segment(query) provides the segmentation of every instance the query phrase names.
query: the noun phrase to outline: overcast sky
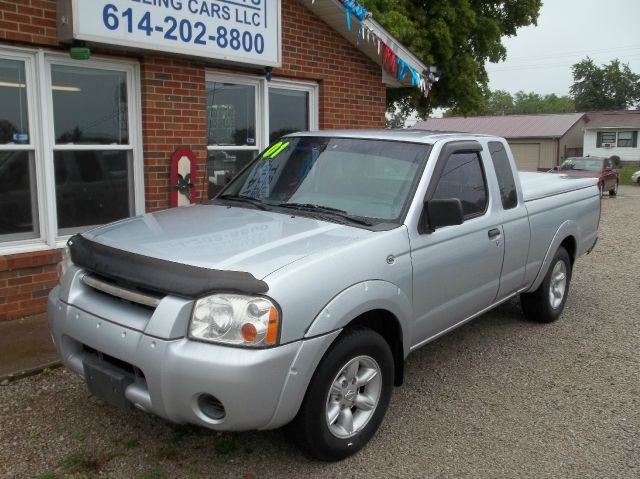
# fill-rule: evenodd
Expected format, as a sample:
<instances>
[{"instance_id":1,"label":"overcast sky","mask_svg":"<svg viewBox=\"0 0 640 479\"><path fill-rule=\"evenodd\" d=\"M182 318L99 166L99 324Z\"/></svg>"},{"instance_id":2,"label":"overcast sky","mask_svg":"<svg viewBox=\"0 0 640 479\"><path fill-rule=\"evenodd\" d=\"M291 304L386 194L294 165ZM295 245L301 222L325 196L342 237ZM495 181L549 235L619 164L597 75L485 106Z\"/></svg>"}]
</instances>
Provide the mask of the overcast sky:
<instances>
[{"instance_id":1,"label":"overcast sky","mask_svg":"<svg viewBox=\"0 0 640 479\"><path fill-rule=\"evenodd\" d=\"M514 93L519 90L543 94L554 93L566 96L573 81L570 66L589 55L599 65L616 58L629 65L633 72L640 73L640 0L544 0L537 25L519 29L516 36L502 40L507 49L507 61L498 64L486 63L492 90L502 89Z\"/></svg>"}]
</instances>

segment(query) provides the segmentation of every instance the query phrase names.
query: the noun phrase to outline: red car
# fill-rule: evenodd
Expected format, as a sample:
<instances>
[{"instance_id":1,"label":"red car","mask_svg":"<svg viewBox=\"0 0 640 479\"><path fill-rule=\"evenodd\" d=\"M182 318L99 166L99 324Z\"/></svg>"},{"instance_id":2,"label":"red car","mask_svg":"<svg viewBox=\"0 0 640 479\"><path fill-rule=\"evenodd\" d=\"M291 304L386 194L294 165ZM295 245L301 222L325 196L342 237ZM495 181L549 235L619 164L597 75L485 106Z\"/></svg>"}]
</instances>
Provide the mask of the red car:
<instances>
[{"instance_id":1,"label":"red car","mask_svg":"<svg viewBox=\"0 0 640 479\"><path fill-rule=\"evenodd\" d=\"M614 196L618 193L619 179L619 174L613 162L610 158L593 157L587 157L569 158L565 160L561 166L553 170L555 172L565 174L569 176L598 178L598 183L601 195L607 190L610 196Z\"/></svg>"}]
</instances>

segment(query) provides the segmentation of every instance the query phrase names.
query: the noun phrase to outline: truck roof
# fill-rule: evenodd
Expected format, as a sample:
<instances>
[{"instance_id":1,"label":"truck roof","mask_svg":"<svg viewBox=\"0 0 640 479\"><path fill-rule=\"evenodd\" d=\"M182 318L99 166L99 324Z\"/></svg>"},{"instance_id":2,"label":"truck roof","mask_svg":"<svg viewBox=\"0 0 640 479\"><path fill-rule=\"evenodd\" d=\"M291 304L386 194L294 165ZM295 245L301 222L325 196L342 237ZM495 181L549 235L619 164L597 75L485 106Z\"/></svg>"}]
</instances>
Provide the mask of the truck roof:
<instances>
[{"instance_id":1,"label":"truck roof","mask_svg":"<svg viewBox=\"0 0 640 479\"><path fill-rule=\"evenodd\" d=\"M351 130L331 130L300 132L291 134L286 136L328 137L355 138L400 141L423 143L430 144L443 139L450 139L453 137L464 139L487 138L498 138L494 136L489 135L455 132L434 131L415 129L353 129Z\"/></svg>"}]
</instances>

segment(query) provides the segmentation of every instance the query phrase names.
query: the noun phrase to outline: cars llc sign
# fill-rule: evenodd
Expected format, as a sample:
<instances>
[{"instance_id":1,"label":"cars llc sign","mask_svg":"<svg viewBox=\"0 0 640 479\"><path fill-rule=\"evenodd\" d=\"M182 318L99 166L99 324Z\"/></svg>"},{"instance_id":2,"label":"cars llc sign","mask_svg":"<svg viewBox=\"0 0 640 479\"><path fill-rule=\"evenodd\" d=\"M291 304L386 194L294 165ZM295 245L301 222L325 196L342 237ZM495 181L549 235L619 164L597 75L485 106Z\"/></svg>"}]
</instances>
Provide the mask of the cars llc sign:
<instances>
[{"instance_id":1,"label":"cars llc sign","mask_svg":"<svg viewBox=\"0 0 640 479\"><path fill-rule=\"evenodd\" d=\"M263 66L280 66L281 55L280 0L59 0L61 5L59 23L61 40L83 40L96 43L168 52Z\"/></svg>"}]
</instances>

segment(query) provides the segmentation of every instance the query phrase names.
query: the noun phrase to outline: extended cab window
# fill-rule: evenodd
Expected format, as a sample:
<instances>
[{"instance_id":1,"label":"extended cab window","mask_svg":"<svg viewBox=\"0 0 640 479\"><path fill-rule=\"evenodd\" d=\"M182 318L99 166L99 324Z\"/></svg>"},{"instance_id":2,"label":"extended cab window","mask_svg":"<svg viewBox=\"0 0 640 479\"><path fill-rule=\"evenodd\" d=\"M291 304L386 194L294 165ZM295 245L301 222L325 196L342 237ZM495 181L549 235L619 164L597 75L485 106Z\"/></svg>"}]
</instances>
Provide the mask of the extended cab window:
<instances>
[{"instance_id":1,"label":"extended cab window","mask_svg":"<svg viewBox=\"0 0 640 479\"><path fill-rule=\"evenodd\" d=\"M516 187L512 169L505 149L503 144L499 142L490 142L489 147L500 190L502 205L505 210L511 209L517 206L518 201Z\"/></svg>"},{"instance_id":2,"label":"extended cab window","mask_svg":"<svg viewBox=\"0 0 640 479\"><path fill-rule=\"evenodd\" d=\"M457 198L461 200L465 219L480 215L486 210L487 202L487 188L479 154L475 152L471 153L454 153L448 158L432 199L444 199Z\"/></svg>"}]
</instances>

